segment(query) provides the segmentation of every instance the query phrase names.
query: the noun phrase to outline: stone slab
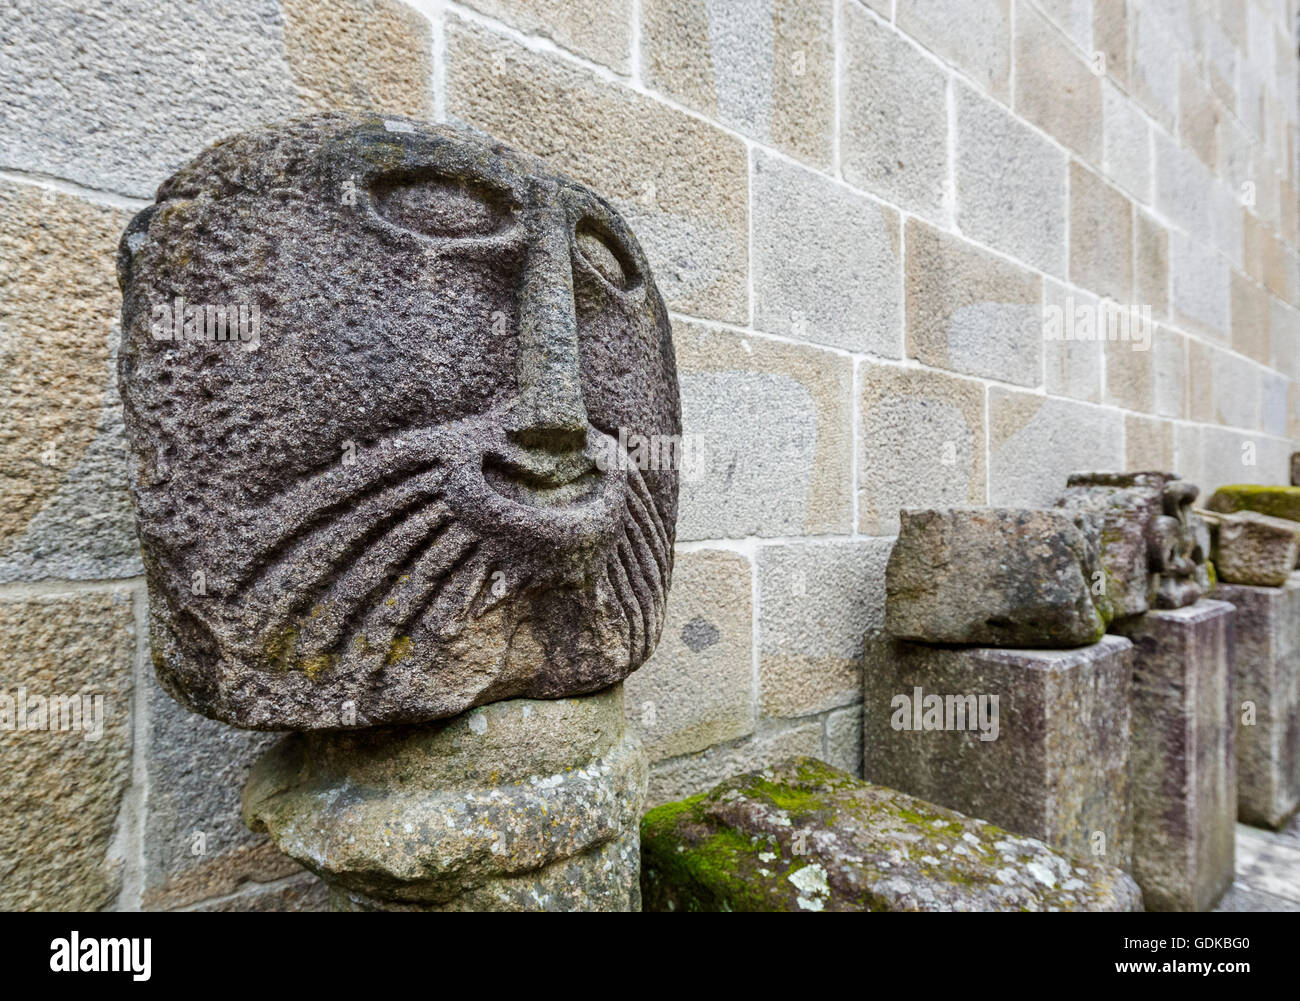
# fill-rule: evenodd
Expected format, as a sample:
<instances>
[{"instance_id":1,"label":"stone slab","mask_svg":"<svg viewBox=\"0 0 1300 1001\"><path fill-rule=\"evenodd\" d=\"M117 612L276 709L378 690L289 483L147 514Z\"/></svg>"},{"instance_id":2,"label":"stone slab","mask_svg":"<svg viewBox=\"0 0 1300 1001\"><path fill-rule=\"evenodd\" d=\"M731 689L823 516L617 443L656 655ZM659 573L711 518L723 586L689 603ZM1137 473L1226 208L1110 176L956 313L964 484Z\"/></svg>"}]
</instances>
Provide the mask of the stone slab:
<instances>
[{"instance_id":1,"label":"stone slab","mask_svg":"<svg viewBox=\"0 0 1300 1001\"><path fill-rule=\"evenodd\" d=\"M1234 514L1224 515L1213 531L1213 560L1218 579L1227 583L1268 587L1284 586L1300 558L1300 523L1242 510Z\"/></svg>"},{"instance_id":2,"label":"stone slab","mask_svg":"<svg viewBox=\"0 0 1300 1001\"><path fill-rule=\"evenodd\" d=\"M1109 634L1095 644L1074 650L1025 650L935 647L878 636L868 637L864 666L863 777L1038 839L1075 858L1099 859L1126 869L1130 863L1132 819L1129 804L1131 643ZM941 717L925 715L931 695L943 698ZM959 703L955 696L975 696L975 713L969 700Z\"/></svg>"},{"instance_id":3,"label":"stone slab","mask_svg":"<svg viewBox=\"0 0 1300 1001\"><path fill-rule=\"evenodd\" d=\"M1154 611L1115 625L1134 643L1132 781L1134 848L1133 871L1149 910L1205 911L1211 909L1232 882L1237 789L1235 766L1236 714L1233 668L1235 631L1233 606L1221 601L1204 599L1184 608Z\"/></svg>"},{"instance_id":4,"label":"stone slab","mask_svg":"<svg viewBox=\"0 0 1300 1001\"><path fill-rule=\"evenodd\" d=\"M1235 686L1234 704L1238 722L1236 747L1237 815L1243 822L1281 829L1300 804L1300 574L1292 574L1284 587L1259 587L1221 583L1213 594L1216 599L1231 603L1236 609Z\"/></svg>"},{"instance_id":5,"label":"stone slab","mask_svg":"<svg viewBox=\"0 0 1300 1001\"><path fill-rule=\"evenodd\" d=\"M813 758L798 757L724 781L710 792L656 808L642 820L643 896L646 911L904 911L1139 910L1141 897L1131 878L1116 867L1067 859L1036 839L1016 836L986 822L859 779Z\"/></svg>"},{"instance_id":6,"label":"stone slab","mask_svg":"<svg viewBox=\"0 0 1300 1001\"><path fill-rule=\"evenodd\" d=\"M1098 551L1088 524L1072 513L1054 510L1002 508L948 508L939 510L903 509L899 535L886 568L886 630L895 637L930 642L1006 647L1078 647L1100 640L1111 617L1111 605L1104 588L1092 587L1101 577Z\"/></svg>"},{"instance_id":7,"label":"stone slab","mask_svg":"<svg viewBox=\"0 0 1300 1001\"><path fill-rule=\"evenodd\" d=\"M1231 513L1241 511L1254 511L1261 514L1300 522L1300 486L1274 486L1254 484L1235 484L1220 487L1208 501L1207 506L1210 510L1223 513Z\"/></svg>"}]
</instances>

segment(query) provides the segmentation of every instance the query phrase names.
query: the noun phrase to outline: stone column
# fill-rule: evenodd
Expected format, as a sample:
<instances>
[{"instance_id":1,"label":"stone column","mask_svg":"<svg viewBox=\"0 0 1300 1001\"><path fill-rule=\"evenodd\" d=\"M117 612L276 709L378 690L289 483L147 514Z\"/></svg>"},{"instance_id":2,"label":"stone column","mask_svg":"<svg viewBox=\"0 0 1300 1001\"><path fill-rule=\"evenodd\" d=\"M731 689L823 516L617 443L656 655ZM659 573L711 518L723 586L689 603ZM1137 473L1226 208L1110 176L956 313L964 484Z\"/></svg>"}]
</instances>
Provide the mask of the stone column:
<instances>
[{"instance_id":1,"label":"stone column","mask_svg":"<svg viewBox=\"0 0 1300 1001\"><path fill-rule=\"evenodd\" d=\"M244 791L244 820L255 830L266 830L280 849L321 876L330 886L334 910L519 911L639 911L639 823L648 772L639 744L624 728L622 684L597 695L549 701L520 699L494 703L446 720L409 726L293 734L272 748L254 767Z\"/></svg>"},{"instance_id":2,"label":"stone column","mask_svg":"<svg viewBox=\"0 0 1300 1001\"><path fill-rule=\"evenodd\" d=\"M1131 644L1108 634L1097 643L1067 651L934 646L879 636L868 642L864 662L864 778L1043 841L1064 854L1125 869L1130 865L1132 826L1129 791Z\"/></svg>"},{"instance_id":3,"label":"stone column","mask_svg":"<svg viewBox=\"0 0 1300 1001\"><path fill-rule=\"evenodd\" d=\"M1236 606L1235 709L1238 720L1236 759L1238 819L1247 823L1281 829L1300 804L1300 574L1292 574L1285 587L1265 587L1220 583L1213 596Z\"/></svg>"},{"instance_id":4,"label":"stone column","mask_svg":"<svg viewBox=\"0 0 1300 1001\"><path fill-rule=\"evenodd\" d=\"M1142 890L1147 910L1209 910L1233 881L1234 837L1237 797L1235 763L1236 704L1233 679L1234 608L1226 602L1204 599L1179 609L1156 610L1115 623L1112 628L1134 642L1131 782L1134 816L1133 874Z\"/></svg>"}]
</instances>

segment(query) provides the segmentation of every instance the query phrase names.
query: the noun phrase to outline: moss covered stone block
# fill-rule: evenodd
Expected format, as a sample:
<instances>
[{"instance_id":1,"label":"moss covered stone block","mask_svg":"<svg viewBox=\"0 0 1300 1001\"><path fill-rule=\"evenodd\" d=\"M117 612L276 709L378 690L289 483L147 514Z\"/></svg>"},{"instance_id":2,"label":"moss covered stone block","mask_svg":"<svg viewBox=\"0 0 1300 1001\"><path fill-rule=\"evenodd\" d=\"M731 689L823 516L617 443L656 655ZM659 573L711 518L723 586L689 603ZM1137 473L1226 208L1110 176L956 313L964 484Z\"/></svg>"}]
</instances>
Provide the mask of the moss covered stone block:
<instances>
[{"instance_id":1,"label":"moss covered stone block","mask_svg":"<svg viewBox=\"0 0 1300 1001\"><path fill-rule=\"evenodd\" d=\"M1275 486L1252 484L1237 484L1220 487L1210 499L1207 506L1212 511L1227 513L1251 511L1277 518L1300 521L1300 486Z\"/></svg>"},{"instance_id":2,"label":"moss covered stone block","mask_svg":"<svg viewBox=\"0 0 1300 1001\"><path fill-rule=\"evenodd\" d=\"M858 779L811 757L794 757L766 769L731 778L705 794L658 807L644 816L641 827L643 907L655 911L950 911L1141 910L1141 895L1133 880L1117 868L1071 860L1036 839L1016 836L994 825Z\"/></svg>"}]
</instances>

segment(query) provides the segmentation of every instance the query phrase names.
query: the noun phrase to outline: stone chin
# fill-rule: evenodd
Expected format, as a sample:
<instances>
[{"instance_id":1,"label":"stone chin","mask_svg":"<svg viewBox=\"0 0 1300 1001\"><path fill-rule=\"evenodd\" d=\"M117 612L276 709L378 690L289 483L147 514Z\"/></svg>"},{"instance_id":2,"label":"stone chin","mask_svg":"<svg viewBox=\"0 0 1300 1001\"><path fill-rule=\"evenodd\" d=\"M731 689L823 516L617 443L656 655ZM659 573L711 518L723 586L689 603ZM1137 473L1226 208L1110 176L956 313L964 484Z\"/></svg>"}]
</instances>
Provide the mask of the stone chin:
<instances>
[{"instance_id":1,"label":"stone chin","mask_svg":"<svg viewBox=\"0 0 1300 1001\"><path fill-rule=\"evenodd\" d=\"M295 729L365 726L445 717L482 703L517 697L547 698L594 692L624 678L646 660L660 637L672 567L672 539L636 466L602 469L598 459L615 441L592 426L583 450L542 456L513 448L496 417L393 435L351 466L333 467L293 487L228 531L214 534L207 562L225 561L226 573L205 596L161 584L178 575L150 573L151 609L170 611L151 620L156 668L169 693L196 711L251 729L281 729L290 718Z\"/></svg>"}]
</instances>

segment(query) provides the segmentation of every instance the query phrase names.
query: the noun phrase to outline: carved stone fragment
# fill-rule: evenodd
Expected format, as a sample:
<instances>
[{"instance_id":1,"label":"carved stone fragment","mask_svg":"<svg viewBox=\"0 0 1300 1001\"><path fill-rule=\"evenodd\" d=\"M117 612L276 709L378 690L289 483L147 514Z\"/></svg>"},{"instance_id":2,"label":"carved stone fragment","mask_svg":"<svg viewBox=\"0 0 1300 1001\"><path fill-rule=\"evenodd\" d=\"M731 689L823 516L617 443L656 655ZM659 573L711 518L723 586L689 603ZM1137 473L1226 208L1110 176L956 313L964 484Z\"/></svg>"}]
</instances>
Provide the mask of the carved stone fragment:
<instances>
[{"instance_id":1,"label":"carved stone fragment","mask_svg":"<svg viewBox=\"0 0 1300 1001\"><path fill-rule=\"evenodd\" d=\"M247 728L302 730L425 721L513 697L551 698L594 692L621 680L647 659L658 640L671 576L680 451L680 406L668 314L637 241L611 204L536 160L466 131L403 119L330 114L274 126L222 140L172 176L126 230L118 259L124 302L119 374L131 452L131 486L148 581L154 666L165 689L192 710Z\"/></svg>"},{"instance_id":2,"label":"carved stone fragment","mask_svg":"<svg viewBox=\"0 0 1300 1001\"><path fill-rule=\"evenodd\" d=\"M1300 557L1300 523L1247 511L1237 513L1212 516L1213 562L1220 581L1238 584L1279 587L1286 584Z\"/></svg>"},{"instance_id":3,"label":"carved stone fragment","mask_svg":"<svg viewBox=\"0 0 1300 1001\"><path fill-rule=\"evenodd\" d=\"M1104 633L1112 611L1102 581L1097 552L1085 520L1065 511L1043 509L953 508L941 510L905 509L901 512L901 529L886 569L886 629L894 637L928 642L1008 647L1074 647L1096 642Z\"/></svg>"},{"instance_id":4,"label":"carved stone fragment","mask_svg":"<svg viewBox=\"0 0 1300 1001\"><path fill-rule=\"evenodd\" d=\"M1089 513L1099 520L1097 538L1117 619L1143 613L1150 608L1176 608L1192 604L1210 587L1206 563L1209 535L1202 521L1190 510L1199 488L1170 473L1147 471L1128 473L1072 473L1057 506L1073 511Z\"/></svg>"}]
</instances>

